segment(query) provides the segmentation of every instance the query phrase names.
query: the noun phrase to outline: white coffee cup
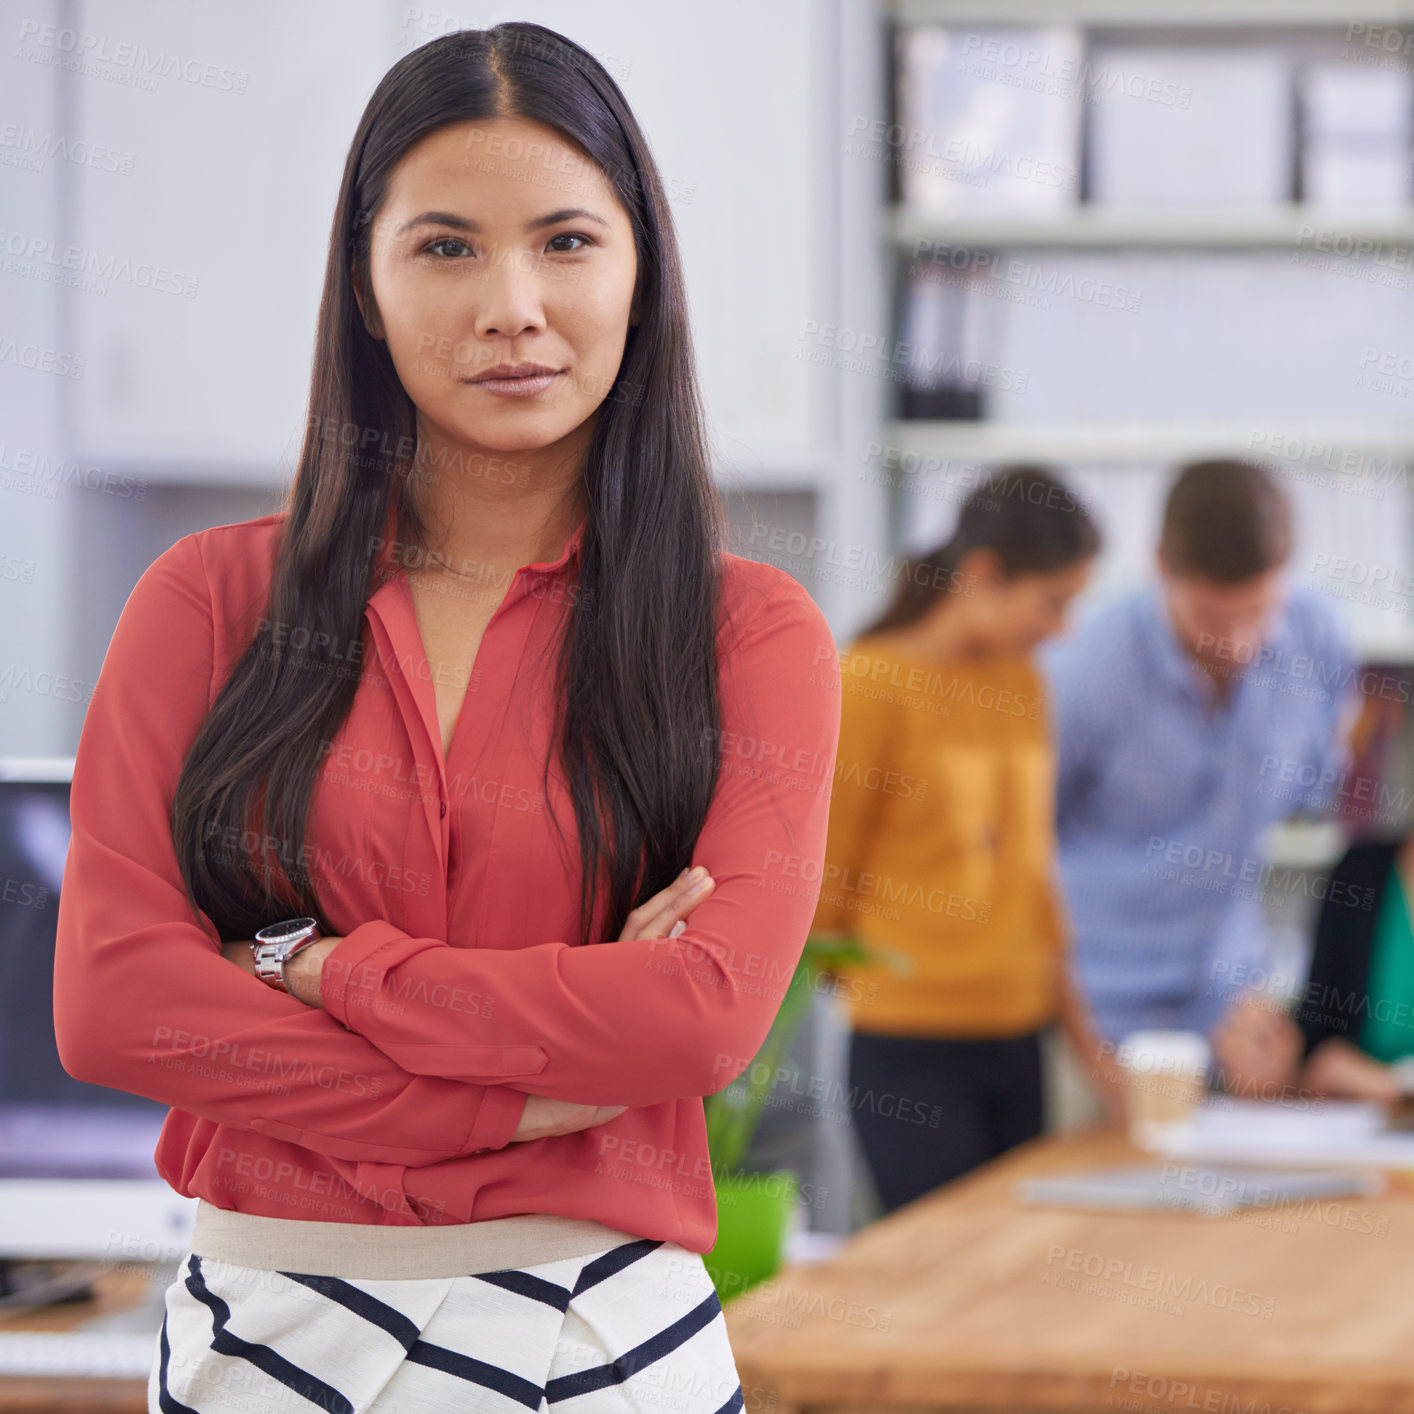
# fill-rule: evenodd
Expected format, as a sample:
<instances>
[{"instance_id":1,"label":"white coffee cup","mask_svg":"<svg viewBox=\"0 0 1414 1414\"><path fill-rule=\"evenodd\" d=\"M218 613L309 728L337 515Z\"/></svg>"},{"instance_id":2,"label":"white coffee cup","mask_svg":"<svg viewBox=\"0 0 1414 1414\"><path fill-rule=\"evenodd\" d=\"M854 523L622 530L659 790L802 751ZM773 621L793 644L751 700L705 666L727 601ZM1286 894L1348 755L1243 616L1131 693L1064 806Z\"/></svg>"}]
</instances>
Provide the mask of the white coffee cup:
<instances>
[{"instance_id":1,"label":"white coffee cup","mask_svg":"<svg viewBox=\"0 0 1414 1414\"><path fill-rule=\"evenodd\" d=\"M1203 1098L1212 1053L1208 1041L1200 1032L1180 1030L1141 1030L1127 1034L1116 1048L1115 1060L1126 1073L1126 1091L1132 1141L1148 1148L1156 1135L1153 1126L1173 1123L1187 1118Z\"/></svg>"}]
</instances>

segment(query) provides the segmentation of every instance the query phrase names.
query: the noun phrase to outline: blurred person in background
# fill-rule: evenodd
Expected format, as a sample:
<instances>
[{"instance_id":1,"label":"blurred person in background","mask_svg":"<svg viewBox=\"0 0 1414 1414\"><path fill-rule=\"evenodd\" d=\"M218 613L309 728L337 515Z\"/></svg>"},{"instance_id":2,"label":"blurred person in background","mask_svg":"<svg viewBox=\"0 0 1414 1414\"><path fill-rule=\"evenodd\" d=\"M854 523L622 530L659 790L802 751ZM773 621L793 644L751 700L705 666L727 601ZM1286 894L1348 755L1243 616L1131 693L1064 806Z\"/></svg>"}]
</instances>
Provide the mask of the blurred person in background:
<instances>
[{"instance_id":1,"label":"blurred person in background","mask_svg":"<svg viewBox=\"0 0 1414 1414\"><path fill-rule=\"evenodd\" d=\"M894 964L852 964L835 975L851 1017L851 1113L885 1213L1039 1134L1042 1126L1042 1032L1060 1017L1089 1053L1096 1042L1071 993L1063 995L1066 931L1054 878L1054 758L1042 679L1030 656L1036 645L1061 627L1067 606L1086 582L1101 540L1091 518L1069 489L1039 468L1003 468L967 497L949 541L904 565L892 604L842 654L842 726L830 815L824 879L813 930L854 936Z\"/></svg>"},{"instance_id":2,"label":"blurred person in background","mask_svg":"<svg viewBox=\"0 0 1414 1414\"><path fill-rule=\"evenodd\" d=\"M1214 1042L1224 1071L1240 1078L1242 1089L1281 1093L1293 1088L1317 1095L1394 1104L1414 1093L1414 868L1414 836L1362 840L1351 845L1332 871L1317 921L1308 976L1290 1015L1275 996L1265 1006L1244 1008L1219 1029Z\"/></svg>"},{"instance_id":3,"label":"blurred person in background","mask_svg":"<svg viewBox=\"0 0 1414 1414\"><path fill-rule=\"evenodd\" d=\"M1057 819L1062 880L1075 930L1074 956L1084 994L1103 1040L1093 1064L1104 1063L1127 1033L1154 1028L1196 1031L1212 1042L1215 1025L1250 1007L1252 1025L1271 1015L1270 1003L1246 984L1266 972L1262 889L1268 868L1258 849L1266 826L1297 813L1321 814L1330 803L1320 793L1345 768L1347 727L1358 703L1358 663L1336 613L1315 592L1287 583L1293 521L1287 500L1268 470L1246 461L1208 460L1182 467L1167 495L1157 556L1159 582L1134 590L1091 616L1041 655L1052 689L1058 748ZM1309 790L1276 784L1293 780L1315 782ZM1101 1080L1114 1079L1113 1068L1102 1064Z\"/></svg>"}]
</instances>

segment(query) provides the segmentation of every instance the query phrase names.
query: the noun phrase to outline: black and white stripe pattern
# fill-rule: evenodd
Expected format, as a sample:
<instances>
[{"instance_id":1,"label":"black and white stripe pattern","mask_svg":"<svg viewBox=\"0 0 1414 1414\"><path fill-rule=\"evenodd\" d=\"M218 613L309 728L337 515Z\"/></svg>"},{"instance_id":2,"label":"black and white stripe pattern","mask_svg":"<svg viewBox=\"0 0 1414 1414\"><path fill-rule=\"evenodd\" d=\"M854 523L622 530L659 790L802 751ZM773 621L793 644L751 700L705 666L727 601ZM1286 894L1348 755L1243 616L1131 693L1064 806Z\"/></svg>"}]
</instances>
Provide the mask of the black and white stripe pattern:
<instances>
[{"instance_id":1,"label":"black and white stripe pattern","mask_svg":"<svg viewBox=\"0 0 1414 1414\"><path fill-rule=\"evenodd\" d=\"M701 1256L671 1242L643 1239L592 1255L477 1275L409 1280L350 1279L239 1266L187 1252L178 1278L169 1287L148 1386L149 1414L304 1414L313 1409L332 1414L520 1414L740 1414L743 1397L723 1314Z\"/></svg>"}]
</instances>

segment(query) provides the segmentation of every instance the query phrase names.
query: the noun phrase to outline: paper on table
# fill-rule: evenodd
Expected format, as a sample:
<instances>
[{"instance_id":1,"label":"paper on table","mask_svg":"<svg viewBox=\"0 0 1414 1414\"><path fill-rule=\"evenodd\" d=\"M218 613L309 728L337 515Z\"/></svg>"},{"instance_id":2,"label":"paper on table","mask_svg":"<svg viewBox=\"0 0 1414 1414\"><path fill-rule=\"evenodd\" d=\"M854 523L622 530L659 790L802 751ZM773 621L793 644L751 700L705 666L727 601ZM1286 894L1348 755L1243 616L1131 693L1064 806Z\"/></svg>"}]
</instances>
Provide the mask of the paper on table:
<instances>
[{"instance_id":1,"label":"paper on table","mask_svg":"<svg viewBox=\"0 0 1414 1414\"><path fill-rule=\"evenodd\" d=\"M1186 1121L1151 1128L1149 1147L1173 1156L1197 1159L1235 1161L1257 1160L1273 1163L1364 1165L1379 1167L1414 1168L1414 1133L1388 1130L1386 1110L1371 1102L1303 1099L1288 1105L1219 1097L1204 1104Z\"/></svg>"},{"instance_id":2,"label":"paper on table","mask_svg":"<svg viewBox=\"0 0 1414 1414\"><path fill-rule=\"evenodd\" d=\"M1381 1193L1386 1185L1383 1177L1365 1172L1303 1172L1286 1168L1223 1167L1153 1162L1142 1165L1031 1177L1018 1181L1013 1190L1019 1202L1038 1205L1103 1210L1182 1210L1224 1216L1244 1207L1276 1207L1305 1199Z\"/></svg>"},{"instance_id":3,"label":"paper on table","mask_svg":"<svg viewBox=\"0 0 1414 1414\"><path fill-rule=\"evenodd\" d=\"M1292 1141L1307 1142L1313 1137L1325 1137L1335 1140L1369 1139L1384 1128L1387 1116L1383 1107L1372 1102L1303 1097L1289 1104L1237 1099L1233 1097L1220 1096L1209 1098L1198 1110L1195 1118L1200 1132L1217 1137L1247 1134L1260 1142L1283 1143Z\"/></svg>"}]
</instances>

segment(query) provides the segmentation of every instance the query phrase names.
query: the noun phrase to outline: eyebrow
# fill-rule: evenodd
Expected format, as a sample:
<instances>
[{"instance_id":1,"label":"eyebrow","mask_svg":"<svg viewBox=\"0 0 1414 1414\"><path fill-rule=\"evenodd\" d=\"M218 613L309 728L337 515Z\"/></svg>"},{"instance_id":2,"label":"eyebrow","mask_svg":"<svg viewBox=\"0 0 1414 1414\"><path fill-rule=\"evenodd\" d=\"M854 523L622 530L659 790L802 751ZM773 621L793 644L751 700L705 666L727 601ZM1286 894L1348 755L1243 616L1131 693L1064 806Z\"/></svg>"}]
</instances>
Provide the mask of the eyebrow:
<instances>
[{"instance_id":1,"label":"eyebrow","mask_svg":"<svg viewBox=\"0 0 1414 1414\"><path fill-rule=\"evenodd\" d=\"M400 237L418 226L430 224L450 226L455 229L474 233L480 231L481 227L475 220L452 213L439 211L427 211L397 226L394 238ZM604 218L583 208L563 208L525 222L524 231L529 232L571 219L582 218L596 222L607 229L609 224Z\"/></svg>"}]
</instances>

